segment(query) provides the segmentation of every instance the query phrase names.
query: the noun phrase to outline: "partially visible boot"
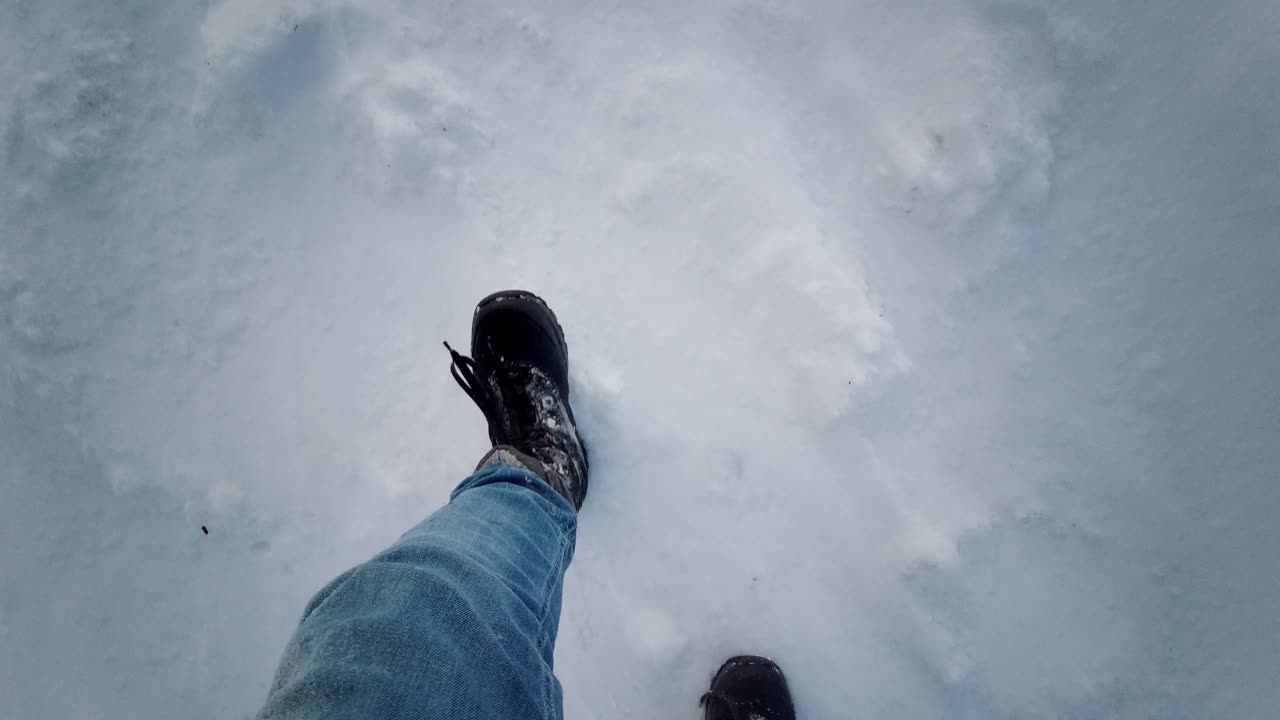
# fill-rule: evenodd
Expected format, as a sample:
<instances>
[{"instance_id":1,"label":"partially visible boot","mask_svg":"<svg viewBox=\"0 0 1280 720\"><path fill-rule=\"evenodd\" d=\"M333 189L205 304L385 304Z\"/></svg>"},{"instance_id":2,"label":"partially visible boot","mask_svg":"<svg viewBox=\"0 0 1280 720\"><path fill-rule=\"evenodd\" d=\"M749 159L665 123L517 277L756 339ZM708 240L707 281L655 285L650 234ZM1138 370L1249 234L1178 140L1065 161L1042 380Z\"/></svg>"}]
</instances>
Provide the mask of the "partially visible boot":
<instances>
[{"instance_id":1,"label":"partially visible boot","mask_svg":"<svg viewBox=\"0 0 1280 720\"><path fill-rule=\"evenodd\" d=\"M496 463L523 466L541 477L579 510L587 493L588 465L586 449L578 433L569 400L567 346L558 320L544 301L527 291L512 290L493 294L479 302L472 320L471 358L462 355L445 343L452 356L452 375L485 415L493 448L481 461L479 467Z\"/></svg>"},{"instance_id":2,"label":"partially visible boot","mask_svg":"<svg viewBox=\"0 0 1280 720\"><path fill-rule=\"evenodd\" d=\"M738 656L727 661L714 676L710 689L701 699L705 720L795 720L795 712L784 675L776 663L763 657L749 656Z\"/></svg>"}]
</instances>

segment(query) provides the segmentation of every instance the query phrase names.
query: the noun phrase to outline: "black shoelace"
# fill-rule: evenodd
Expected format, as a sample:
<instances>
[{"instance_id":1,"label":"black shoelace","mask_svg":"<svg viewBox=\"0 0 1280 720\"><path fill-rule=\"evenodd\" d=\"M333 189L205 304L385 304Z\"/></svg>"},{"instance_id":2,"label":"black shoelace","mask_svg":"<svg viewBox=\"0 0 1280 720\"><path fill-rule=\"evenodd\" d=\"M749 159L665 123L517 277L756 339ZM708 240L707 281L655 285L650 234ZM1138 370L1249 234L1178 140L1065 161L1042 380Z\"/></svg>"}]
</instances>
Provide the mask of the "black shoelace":
<instances>
[{"instance_id":1,"label":"black shoelace","mask_svg":"<svg viewBox=\"0 0 1280 720\"><path fill-rule=\"evenodd\" d=\"M481 410L488 422L490 437L495 444L517 444L517 438L510 437L507 428L519 433L528 445L536 445L552 435L550 430L535 422L526 422L527 427L522 426L520 418L503 418L502 414L505 404L497 389L497 383L493 382L493 371L481 366L472 359L454 350L447 341L444 345L452 357L451 374L458 384Z\"/></svg>"},{"instance_id":2,"label":"black shoelace","mask_svg":"<svg viewBox=\"0 0 1280 720\"><path fill-rule=\"evenodd\" d=\"M496 430L503 426L497 420L500 404L499 398L495 395L492 384L487 381L489 374L483 371L472 358L463 355L452 348L447 341L443 343L451 356L451 375L459 385L480 409L488 422L491 438L497 442Z\"/></svg>"}]
</instances>

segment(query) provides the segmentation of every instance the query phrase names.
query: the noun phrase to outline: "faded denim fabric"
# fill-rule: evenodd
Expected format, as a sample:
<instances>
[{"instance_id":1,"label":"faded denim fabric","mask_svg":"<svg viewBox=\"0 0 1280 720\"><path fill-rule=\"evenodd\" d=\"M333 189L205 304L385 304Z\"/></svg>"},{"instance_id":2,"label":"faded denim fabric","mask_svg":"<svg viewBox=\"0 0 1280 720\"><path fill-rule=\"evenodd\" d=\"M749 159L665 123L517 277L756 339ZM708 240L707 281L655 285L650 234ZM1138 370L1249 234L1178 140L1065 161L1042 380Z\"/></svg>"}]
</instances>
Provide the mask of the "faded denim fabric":
<instances>
[{"instance_id":1,"label":"faded denim fabric","mask_svg":"<svg viewBox=\"0 0 1280 720\"><path fill-rule=\"evenodd\" d=\"M313 598L287 648L259 719L266 720L310 720L322 718L448 720L539 718L562 718L562 691L553 673L553 654L561 605L563 577L575 550L576 518L573 507L538 476L524 469L489 465L468 478L452 494L449 503L399 539L391 548L338 577Z\"/></svg>"}]
</instances>

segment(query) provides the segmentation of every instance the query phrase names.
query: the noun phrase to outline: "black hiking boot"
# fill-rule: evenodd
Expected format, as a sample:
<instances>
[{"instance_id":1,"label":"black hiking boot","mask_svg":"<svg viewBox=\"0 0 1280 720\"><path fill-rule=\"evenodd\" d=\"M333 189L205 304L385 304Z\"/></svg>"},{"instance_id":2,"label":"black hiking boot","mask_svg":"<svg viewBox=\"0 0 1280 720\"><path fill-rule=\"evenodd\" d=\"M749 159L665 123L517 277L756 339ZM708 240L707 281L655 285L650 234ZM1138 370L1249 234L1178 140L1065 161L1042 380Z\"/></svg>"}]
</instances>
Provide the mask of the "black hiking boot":
<instances>
[{"instance_id":1,"label":"black hiking boot","mask_svg":"<svg viewBox=\"0 0 1280 720\"><path fill-rule=\"evenodd\" d=\"M704 720L795 720L795 712L784 675L775 663L765 658L752 656L740 656L729 659L713 677L710 691L704 694L700 702L705 709Z\"/></svg>"},{"instance_id":2,"label":"black hiking boot","mask_svg":"<svg viewBox=\"0 0 1280 720\"><path fill-rule=\"evenodd\" d=\"M529 292L514 290L492 294L478 304L473 319L470 359L445 344L452 356L451 374L484 413L494 447L481 461L477 468L492 464L518 465L540 476L579 510L587 493L588 465L586 449L577 431L569 400L567 349L563 332L553 312L544 301Z\"/></svg>"}]
</instances>

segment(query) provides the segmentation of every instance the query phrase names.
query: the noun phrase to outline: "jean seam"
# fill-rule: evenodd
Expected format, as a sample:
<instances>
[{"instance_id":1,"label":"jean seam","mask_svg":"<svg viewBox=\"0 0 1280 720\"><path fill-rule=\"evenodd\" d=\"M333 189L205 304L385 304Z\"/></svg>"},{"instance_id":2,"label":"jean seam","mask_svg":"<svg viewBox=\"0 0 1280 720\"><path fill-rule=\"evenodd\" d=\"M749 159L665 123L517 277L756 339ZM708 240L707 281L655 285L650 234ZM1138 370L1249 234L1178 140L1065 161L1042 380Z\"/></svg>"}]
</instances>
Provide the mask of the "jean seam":
<instances>
[{"instance_id":1,"label":"jean seam","mask_svg":"<svg viewBox=\"0 0 1280 720\"><path fill-rule=\"evenodd\" d=\"M540 628L544 628L550 611L549 601L552 589L557 582L562 580L562 572L554 572L549 574L545 584L540 593L538 619ZM564 568L564 556L567 543L567 536L562 531L556 552L558 567ZM544 643L548 641L547 633L542 631L542 639Z\"/></svg>"},{"instance_id":2,"label":"jean seam","mask_svg":"<svg viewBox=\"0 0 1280 720\"><path fill-rule=\"evenodd\" d=\"M565 522L556 522L560 529L558 546L556 550L556 559L559 572L551 573L548 578L546 586L542 590L540 601L539 623L540 643L544 648L553 646L550 635L546 630L546 624L550 611L550 598L553 588L557 582L563 582L563 572L566 566L565 557L570 541ZM556 680L553 671L547 673L544 684L543 715L550 720L554 720L553 710Z\"/></svg>"},{"instance_id":3,"label":"jean seam","mask_svg":"<svg viewBox=\"0 0 1280 720\"><path fill-rule=\"evenodd\" d=\"M544 478L525 468L498 465L491 468L485 468L468 479L451 495L450 500L466 490L489 484L477 482L477 476L486 471L493 473L512 471L523 477L524 483L511 483L533 492L544 505L542 509L552 520L558 531L558 542L554 552L557 571L549 574L545 584L540 590L537 608L539 653L554 646L552 638L545 628L551 611L550 602L553 589L557 583L562 583L573 537L576 533L576 512L565 513L560 503L569 504ZM557 680L549 667L544 677L542 706L544 718L548 720L561 720L561 716L554 713ZM545 490L549 491L554 497L547 497ZM499 480L496 482L511 482L508 480Z\"/></svg>"}]
</instances>

